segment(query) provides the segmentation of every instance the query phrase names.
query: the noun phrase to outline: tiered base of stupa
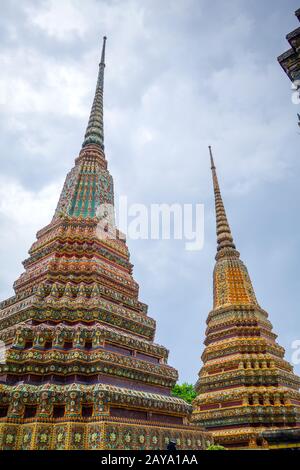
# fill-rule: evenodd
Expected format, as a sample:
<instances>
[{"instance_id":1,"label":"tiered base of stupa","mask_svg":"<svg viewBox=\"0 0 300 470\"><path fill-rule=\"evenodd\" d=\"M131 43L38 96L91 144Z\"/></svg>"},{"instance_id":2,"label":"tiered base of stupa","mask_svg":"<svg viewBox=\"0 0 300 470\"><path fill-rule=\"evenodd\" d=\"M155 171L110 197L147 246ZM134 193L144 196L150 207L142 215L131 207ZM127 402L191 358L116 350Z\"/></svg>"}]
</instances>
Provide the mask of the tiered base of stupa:
<instances>
[{"instance_id":1,"label":"tiered base of stupa","mask_svg":"<svg viewBox=\"0 0 300 470\"><path fill-rule=\"evenodd\" d=\"M276 335L271 331L272 327L267 317L267 313L262 308L243 305L219 308L212 311L209 316L205 342L206 347L202 357L204 364L200 372L197 385L198 395L193 404L193 421L212 433L215 441L229 449L248 448L269 448L268 442L264 437L264 433L283 432L287 428L300 429L300 395L299 390L300 380L293 372L293 368L284 358L284 349L276 343Z\"/></svg>"},{"instance_id":2,"label":"tiered base of stupa","mask_svg":"<svg viewBox=\"0 0 300 470\"><path fill-rule=\"evenodd\" d=\"M0 449L165 449L170 439L176 439L179 449L203 449L208 438L200 427L189 425L191 406L170 393L178 377L177 371L167 364L168 349L153 342L156 322L147 315L147 306L138 300L138 286L132 277L128 251L124 239L110 239L103 234L99 237L98 220L61 217L38 233L38 239L31 250L29 259L24 262L26 270L15 284L16 295L0 304L0 338L7 346L5 362L0 365Z\"/></svg>"},{"instance_id":3,"label":"tiered base of stupa","mask_svg":"<svg viewBox=\"0 0 300 470\"><path fill-rule=\"evenodd\" d=\"M176 416L169 415L170 423L157 421L160 413L154 412L155 417L147 419L132 419L124 417L108 416L109 412L101 416L84 418L72 416L55 419L47 418L29 419L11 419L0 423L1 449L6 450L165 450L170 440L176 440L178 450L203 450L212 439L210 435L201 431L200 427L176 423ZM139 398L131 401L136 403L145 400L141 392ZM121 400L122 390L118 396L115 388L115 395ZM127 410L128 416L133 415L132 410ZM126 416L126 407L120 409ZM157 404L157 399L153 398L153 405Z\"/></svg>"},{"instance_id":4,"label":"tiered base of stupa","mask_svg":"<svg viewBox=\"0 0 300 470\"><path fill-rule=\"evenodd\" d=\"M11 299L4 308L5 314L9 308L11 316L4 315L0 323L8 322L11 326L3 330L0 335L7 345L6 362L0 366L0 449L32 449L36 450L51 449L165 449L170 439L176 440L179 449L203 449L210 438L200 427L188 424L192 407L181 399L171 396L171 387L176 382L177 372L166 364L168 350L150 340L155 328L155 322L144 314L131 311L101 299L94 289L93 298L68 300L68 309L63 309L64 295L60 300L51 298L51 292L47 297L48 306L45 310L45 301L33 296L31 300L15 302ZM77 303L78 309L76 315L71 310ZM126 320L128 331L120 328ZM18 318L24 322L13 325ZM133 333L134 328L141 334ZM73 314L77 321L72 322Z\"/></svg>"}]
</instances>

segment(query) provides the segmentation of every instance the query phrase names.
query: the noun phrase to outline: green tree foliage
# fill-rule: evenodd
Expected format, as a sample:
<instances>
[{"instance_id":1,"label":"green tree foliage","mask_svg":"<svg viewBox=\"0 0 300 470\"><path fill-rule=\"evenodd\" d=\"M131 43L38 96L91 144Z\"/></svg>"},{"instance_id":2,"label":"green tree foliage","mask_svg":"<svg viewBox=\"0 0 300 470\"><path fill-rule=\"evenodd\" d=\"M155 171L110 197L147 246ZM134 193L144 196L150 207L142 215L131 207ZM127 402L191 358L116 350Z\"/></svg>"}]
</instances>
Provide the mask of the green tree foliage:
<instances>
[{"instance_id":1,"label":"green tree foliage","mask_svg":"<svg viewBox=\"0 0 300 470\"><path fill-rule=\"evenodd\" d=\"M192 384L184 383L182 384L177 384L173 387L172 391L172 395L181 398L185 400L186 402L191 403L197 395L194 387Z\"/></svg>"},{"instance_id":2,"label":"green tree foliage","mask_svg":"<svg viewBox=\"0 0 300 470\"><path fill-rule=\"evenodd\" d=\"M212 444L208 446L207 449L208 450L226 450L226 448L221 445L216 444Z\"/></svg>"}]
</instances>

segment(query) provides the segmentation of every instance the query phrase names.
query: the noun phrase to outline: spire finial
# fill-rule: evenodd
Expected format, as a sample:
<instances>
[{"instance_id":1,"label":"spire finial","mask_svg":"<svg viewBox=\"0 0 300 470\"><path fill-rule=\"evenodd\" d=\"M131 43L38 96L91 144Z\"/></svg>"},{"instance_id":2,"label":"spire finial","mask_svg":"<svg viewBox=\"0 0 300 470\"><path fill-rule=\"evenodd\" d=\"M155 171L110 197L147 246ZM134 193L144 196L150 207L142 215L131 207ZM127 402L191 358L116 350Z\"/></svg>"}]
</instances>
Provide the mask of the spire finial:
<instances>
[{"instance_id":1,"label":"spire finial","mask_svg":"<svg viewBox=\"0 0 300 470\"><path fill-rule=\"evenodd\" d=\"M227 255L239 257L239 254L236 249L231 232L229 224L227 218L221 194L212 152L211 146L209 146L209 150L213 182L215 201L216 221L217 243L217 252L216 260Z\"/></svg>"},{"instance_id":2,"label":"spire finial","mask_svg":"<svg viewBox=\"0 0 300 470\"><path fill-rule=\"evenodd\" d=\"M106 44L107 38L105 35L103 38L103 45L102 49L101 60L100 65L104 65L105 67L105 56Z\"/></svg>"},{"instance_id":3,"label":"spire finial","mask_svg":"<svg viewBox=\"0 0 300 470\"><path fill-rule=\"evenodd\" d=\"M97 83L95 95L92 107L88 124L82 148L84 148L89 145L96 145L100 147L103 152L104 148L104 135L103 112L103 102L104 80L105 58L105 53L107 36L104 36L101 56L101 60L99 66L99 70Z\"/></svg>"},{"instance_id":4,"label":"spire finial","mask_svg":"<svg viewBox=\"0 0 300 470\"><path fill-rule=\"evenodd\" d=\"M210 157L211 165L211 169L215 169L214 161L213 159L212 148L211 146L207 147L209 148Z\"/></svg>"}]
</instances>

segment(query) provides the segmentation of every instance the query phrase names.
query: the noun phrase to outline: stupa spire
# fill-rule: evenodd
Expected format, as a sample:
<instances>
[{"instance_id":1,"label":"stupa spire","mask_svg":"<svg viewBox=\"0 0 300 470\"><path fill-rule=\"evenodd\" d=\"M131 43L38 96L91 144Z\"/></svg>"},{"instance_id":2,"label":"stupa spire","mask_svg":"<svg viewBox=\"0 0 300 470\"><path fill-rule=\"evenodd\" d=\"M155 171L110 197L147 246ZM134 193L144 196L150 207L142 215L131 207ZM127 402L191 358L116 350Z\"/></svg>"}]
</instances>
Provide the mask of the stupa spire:
<instances>
[{"instance_id":1,"label":"stupa spire","mask_svg":"<svg viewBox=\"0 0 300 470\"><path fill-rule=\"evenodd\" d=\"M239 257L239 254L236 249L231 232L226 213L222 198L215 166L213 156L212 149L209 145L209 150L211 165L213 184L215 200L216 222L217 244L217 254L216 258L227 255Z\"/></svg>"},{"instance_id":2,"label":"stupa spire","mask_svg":"<svg viewBox=\"0 0 300 470\"><path fill-rule=\"evenodd\" d=\"M91 111L89 120L82 147L83 149L89 145L98 145L104 151L104 136L103 113L103 103L104 81L105 59L106 41L107 39L105 35L103 39L103 44L98 76L95 95Z\"/></svg>"}]
</instances>

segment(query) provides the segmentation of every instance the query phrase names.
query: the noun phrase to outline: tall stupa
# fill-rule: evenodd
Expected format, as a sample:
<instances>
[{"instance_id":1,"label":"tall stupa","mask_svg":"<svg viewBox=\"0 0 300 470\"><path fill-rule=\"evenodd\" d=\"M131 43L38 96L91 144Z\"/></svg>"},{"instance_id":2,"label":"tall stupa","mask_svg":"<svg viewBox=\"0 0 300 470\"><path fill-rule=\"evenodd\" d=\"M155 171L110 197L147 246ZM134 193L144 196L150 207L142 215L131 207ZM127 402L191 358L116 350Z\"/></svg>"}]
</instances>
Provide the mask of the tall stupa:
<instances>
[{"instance_id":1,"label":"tall stupa","mask_svg":"<svg viewBox=\"0 0 300 470\"><path fill-rule=\"evenodd\" d=\"M196 387L198 395L193 404L193 421L211 432L216 442L222 444L227 448L251 448L267 447L268 443L264 437L266 431L274 434L273 439L285 430L300 429L300 379L293 372L293 368L284 358L285 350L278 344L267 312L261 308L258 302L246 267L241 260L232 237L221 194L211 149L209 147L215 200L217 243L216 262L213 275L214 295L213 309L208 316L204 351L202 356L203 364ZM282 436L278 439L282 445Z\"/></svg>"},{"instance_id":2,"label":"tall stupa","mask_svg":"<svg viewBox=\"0 0 300 470\"><path fill-rule=\"evenodd\" d=\"M108 170L104 149L103 114L103 95L106 37L104 40L95 96L82 148L73 168L68 174L53 218L50 224L37 233L37 238L24 262L25 271L14 284L15 295L0 304L0 340L4 341L7 349L5 363L0 364L0 448L9 450L94 449L165 449L170 439L176 440L178 449L203 449L209 437L197 426L189 424L191 406L181 399L171 395L171 390L178 378L177 371L167 364L169 350L154 342L156 323L147 314L147 306L139 300L139 287L133 278L129 254L124 235L115 227L113 180Z\"/></svg>"}]
</instances>

